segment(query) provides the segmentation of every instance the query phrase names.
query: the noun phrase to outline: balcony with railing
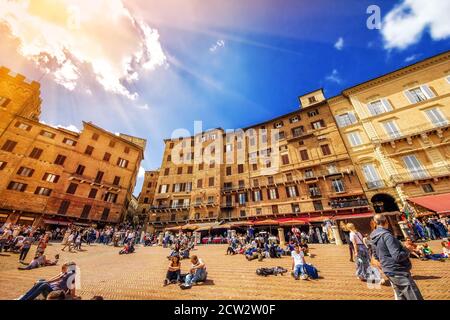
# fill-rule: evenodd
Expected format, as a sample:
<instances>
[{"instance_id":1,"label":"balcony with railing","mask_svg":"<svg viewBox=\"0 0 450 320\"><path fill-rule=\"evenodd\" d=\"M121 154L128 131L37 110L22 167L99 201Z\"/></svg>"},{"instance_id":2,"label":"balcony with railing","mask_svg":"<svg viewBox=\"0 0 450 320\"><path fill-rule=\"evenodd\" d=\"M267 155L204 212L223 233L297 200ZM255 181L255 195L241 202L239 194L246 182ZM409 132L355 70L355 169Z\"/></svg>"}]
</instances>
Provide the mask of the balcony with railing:
<instances>
[{"instance_id":1,"label":"balcony with railing","mask_svg":"<svg viewBox=\"0 0 450 320\"><path fill-rule=\"evenodd\" d=\"M370 181L366 182L367 189L372 190L379 189L385 187L385 185L386 185L384 180L373 180L375 181Z\"/></svg>"},{"instance_id":2,"label":"balcony with railing","mask_svg":"<svg viewBox=\"0 0 450 320\"><path fill-rule=\"evenodd\" d=\"M407 171L406 170L399 173L391 176L391 180L395 183L403 183L412 182L420 180L425 180L435 178L446 177L450 176L450 165L442 165L444 166L430 167Z\"/></svg>"},{"instance_id":3,"label":"balcony with railing","mask_svg":"<svg viewBox=\"0 0 450 320\"><path fill-rule=\"evenodd\" d=\"M111 191L120 191L120 186L112 183L108 183L100 179L83 175L80 175L76 173L72 173L68 180L74 181L72 180L77 181L81 183L87 183L93 186L96 186L100 188L105 188Z\"/></svg>"},{"instance_id":4,"label":"balcony with railing","mask_svg":"<svg viewBox=\"0 0 450 320\"><path fill-rule=\"evenodd\" d=\"M293 140L305 138L314 135L315 130L306 130L308 131L292 132L291 132L288 134L286 136L287 141L291 141Z\"/></svg>"},{"instance_id":5,"label":"balcony with railing","mask_svg":"<svg viewBox=\"0 0 450 320\"><path fill-rule=\"evenodd\" d=\"M435 131L440 132L445 129L450 127L450 121L444 121L442 122L433 124L429 123L416 126L409 127L393 133L391 134L383 134L376 138L372 138L371 141L374 143L389 143L397 141L404 139L410 138L424 134L430 133Z\"/></svg>"},{"instance_id":6,"label":"balcony with railing","mask_svg":"<svg viewBox=\"0 0 450 320\"><path fill-rule=\"evenodd\" d=\"M367 199L361 199L363 198L359 199L354 199L350 200L346 199L339 199L330 201L330 205L332 209L340 209L358 207L362 207L370 205Z\"/></svg>"},{"instance_id":7,"label":"balcony with railing","mask_svg":"<svg viewBox=\"0 0 450 320\"><path fill-rule=\"evenodd\" d=\"M221 193L229 193L241 191L245 190L247 187L244 185L241 185L237 186L230 186L222 187L221 189Z\"/></svg>"},{"instance_id":8,"label":"balcony with railing","mask_svg":"<svg viewBox=\"0 0 450 320\"><path fill-rule=\"evenodd\" d=\"M321 190L317 187L313 188L309 188L309 194L311 198L317 198L322 197Z\"/></svg>"},{"instance_id":9,"label":"balcony with railing","mask_svg":"<svg viewBox=\"0 0 450 320\"><path fill-rule=\"evenodd\" d=\"M230 209L235 207L238 205L234 202L232 201L229 201L225 202L221 204L221 208L228 209Z\"/></svg>"}]
</instances>

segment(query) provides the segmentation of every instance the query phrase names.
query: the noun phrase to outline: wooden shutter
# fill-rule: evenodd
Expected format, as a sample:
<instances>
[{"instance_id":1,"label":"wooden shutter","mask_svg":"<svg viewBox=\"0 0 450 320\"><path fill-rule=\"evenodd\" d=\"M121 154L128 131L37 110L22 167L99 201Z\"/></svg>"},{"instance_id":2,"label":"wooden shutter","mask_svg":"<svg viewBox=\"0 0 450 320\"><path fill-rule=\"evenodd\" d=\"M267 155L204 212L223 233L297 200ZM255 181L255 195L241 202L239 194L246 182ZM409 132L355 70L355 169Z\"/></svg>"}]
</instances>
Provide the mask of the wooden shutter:
<instances>
[{"instance_id":1,"label":"wooden shutter","mask_svg":"<svg viewBox=\"0 0 450 320\"><path fill-rule=\"evenodd\" d=\"M427 97L428 98L430 99L435 97L435 95L433 91L432 91L428 85L423 85L420 87L421 89Z\"/></svg>"},{"instance_id":2,"label":"wooden shutter","mask_svg":"<svg viewBox=\"0 0 450 320\"><path fill-rule=\"evenodd\" d=\"M414 98L410 92L408 91L410 90L406 90L405 92L404 90L404 93L406 97L411 104L415 104L416 102Z\"/></svg>"},{"instance_id":3,"label":"wooden shutter","mask_svg":"<svg viewBox=\"0 0 450 320\"><path fill-rule=\"evenodd\" d=\"M392 111L393 110L392 106L389 101L389 100L385 98L381 100L382 103L384 107L386 112Z\"/></svg>"}]
</instances>

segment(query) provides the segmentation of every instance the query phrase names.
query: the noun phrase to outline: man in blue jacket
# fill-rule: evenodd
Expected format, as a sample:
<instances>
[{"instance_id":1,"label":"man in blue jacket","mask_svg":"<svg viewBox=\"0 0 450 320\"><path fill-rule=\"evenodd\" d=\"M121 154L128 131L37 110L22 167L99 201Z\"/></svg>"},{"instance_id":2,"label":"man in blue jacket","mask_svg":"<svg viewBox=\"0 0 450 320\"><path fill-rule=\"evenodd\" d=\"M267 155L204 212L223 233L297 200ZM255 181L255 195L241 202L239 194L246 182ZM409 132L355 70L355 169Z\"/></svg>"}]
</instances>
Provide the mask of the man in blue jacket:
<instances>
[{"instance_id":1,"label":"man in blue jacket","mask_svg":"<svg viewBox=\"0 0 450 320\"><path fill-rule=\"evenodd\" d=\"M409 257L409 251L403 247L399 240L394 237L392 233L388 229L388 223L386 217L380 214L376 214L374 218L377 228L371 233L370 237L373 248L373 252L374 258L380 262L383 271L390 281L395 292L396 300L424 300L419 289L413 279L412 279L410 271L412 267Z\"/></svg>"}]
</instances>

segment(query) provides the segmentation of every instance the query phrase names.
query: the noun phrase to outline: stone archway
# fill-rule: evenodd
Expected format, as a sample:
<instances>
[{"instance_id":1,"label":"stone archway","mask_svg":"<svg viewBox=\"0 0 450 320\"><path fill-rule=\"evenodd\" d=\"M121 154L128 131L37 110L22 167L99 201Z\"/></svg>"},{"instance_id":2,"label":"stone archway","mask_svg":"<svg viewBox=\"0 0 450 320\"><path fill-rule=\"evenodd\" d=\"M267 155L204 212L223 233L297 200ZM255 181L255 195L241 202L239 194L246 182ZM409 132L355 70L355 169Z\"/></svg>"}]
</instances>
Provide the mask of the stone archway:
<instances>
[{"instance_id":1,"label":"stone archway","mask_svg":"<svg viewBox=\"0 0 450 320\"><path fill-rule=\"evenodd\" d=\"M374 209L376 213L391 212L399 211L399 208L395 200L395 198L388 194L377 194L372 197L371 201L373 205Z\"/></svg>"}]
</instances>

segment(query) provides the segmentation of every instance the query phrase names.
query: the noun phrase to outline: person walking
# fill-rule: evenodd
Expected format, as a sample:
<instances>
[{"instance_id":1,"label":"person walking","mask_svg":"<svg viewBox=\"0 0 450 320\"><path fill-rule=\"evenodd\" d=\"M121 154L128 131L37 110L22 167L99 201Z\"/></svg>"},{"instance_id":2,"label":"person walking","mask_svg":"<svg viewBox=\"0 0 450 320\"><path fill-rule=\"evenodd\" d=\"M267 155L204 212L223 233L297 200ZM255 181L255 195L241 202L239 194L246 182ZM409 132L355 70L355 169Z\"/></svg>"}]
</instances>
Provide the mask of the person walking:
<instances>
[{"instance_id":1,"label":"person walking","mask_svg":"<svg viewBox=\"0 0 450 320\"><path fill-rule=\"evenodd\" d=\"M354 262L353 255L354 257L354 249L353 244L350 240L350 233L346 225L343 221L341 221L340 228L341 229L344 236L345 241L348 245L349 249L349 255L350 259L349 260L350 262Z\"/></svg>"},{"instance_id":2,"label":"person walking","mask_svg":"<svg viewBox=\"0 0 450 320\"><path fill-rule=\"evenodd\" d=\"M370 258L368 249L364 242L364 239L361 233L358 231L353 223L348 223L347 228L350 232L349 237L350 241L353 245L356 265L356 274L358 278L362 281L366 281L368 276L368 269L370 265Z\"/></svg>"},{"instance_id":3,"label":"person walking","mask_svg":"<svg viewBox=\"0 0 450 320\"><path fill-rule=\"evenodd\" d=\"M411 276L411 272L412 265L409 256L408 250L403 247L398 239L397 240L388 229L388 223L386 217L380 214L377 214L373 217L377 227L370 235L372 245L374 250L373 253L373 257L380 262L383 271L390 281L394 291L396 300L423 300L420 290Z\"/></svg>"},{"instance_id":4,"label":"person walking","mask_svg":"<svg viewBox=\"0 0 450 320\"><path fill-rule=\"evenodd\" d=\"M20 252L19 261L21 262L25 261L25 260L33 242L34 242L33 234L31 232L28 236L27 235L23 241L23 243Z\"/></svg>"}]
</instances>

